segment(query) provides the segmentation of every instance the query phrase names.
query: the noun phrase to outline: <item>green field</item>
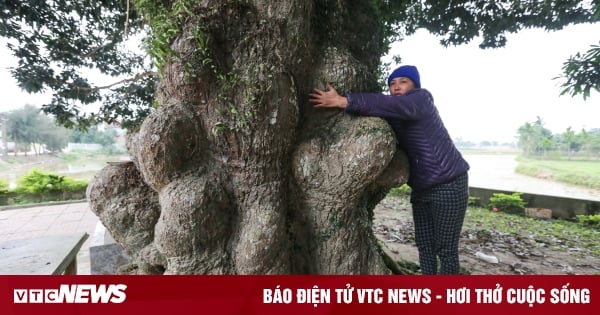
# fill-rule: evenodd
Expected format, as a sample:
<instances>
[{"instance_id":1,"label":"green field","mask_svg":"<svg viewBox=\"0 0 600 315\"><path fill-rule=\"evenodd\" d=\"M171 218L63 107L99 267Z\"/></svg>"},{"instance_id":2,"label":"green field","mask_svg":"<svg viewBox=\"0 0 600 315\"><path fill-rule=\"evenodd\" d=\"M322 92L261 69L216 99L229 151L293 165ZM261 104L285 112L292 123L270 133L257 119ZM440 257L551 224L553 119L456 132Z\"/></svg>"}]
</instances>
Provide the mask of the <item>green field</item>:
<instances>
[{"instance_id":1,"label":"green field","mask_svg":"<svg viewBox=\"0 0 600 315\"><path fill-rule=\"evenodd\" d=\"M518 165L515 171L522 174L545 179L549 179L572 184L580 185L592 188L600 188L600 161L596 160L561 160L539 159L535 159L520 157L518 159Z\"/></svg>"}]
</instances>

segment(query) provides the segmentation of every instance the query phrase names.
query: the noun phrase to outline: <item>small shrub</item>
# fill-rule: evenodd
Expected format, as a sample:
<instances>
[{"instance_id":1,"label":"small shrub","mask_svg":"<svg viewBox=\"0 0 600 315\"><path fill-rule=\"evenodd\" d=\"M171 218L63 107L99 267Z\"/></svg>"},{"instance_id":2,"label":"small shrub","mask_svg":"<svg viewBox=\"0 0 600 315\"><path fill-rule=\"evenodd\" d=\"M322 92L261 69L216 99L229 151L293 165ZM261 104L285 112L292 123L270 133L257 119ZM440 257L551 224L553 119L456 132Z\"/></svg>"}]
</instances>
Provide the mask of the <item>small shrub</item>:
<instances>
[{"instance_id":1,"label":"small shrub","mask_svg":"<svg viewBox=\"0 0 600 315\"><path fill-rule=\"evenodd\" d=\"M469 196L468 199L468 205L471 206L479 206L481 205L481 201L479 197L473 196Z\"/></svg>"},{"instance_id":2,"label":"small shrub","mask_svg":"<svg viewBox=\"0 0 600 315\"><path fill-rule=\"evenodd\" d=\"M83 180L78 180L68 177L63 177L63 181L62 182L59 186L60 189L66 191L76 191L78 190L83 189L88 186L88 182Z\"/></svg>"},{"instance_id":3,"label":"small shrub","mask_svg":"<svg viewBox=\"0 0 600 315\"><path fill-rule=\"evenodd\" d=\"M524 208L526 204L521 197L521 193L516 192L510 195L505 194L501 193L494 193L489 201L488 207L491 209L495 208L501 211L512 214L524 214Z\"/></svg>"},{"instance_id":4,"label":"small shrub","mask_svg":"<svg viewBox=\"0 0 600 315\"><path fill-rule=\"evenodd\" d=\"M39 193L44 193L63 190L72 191L80 189L87 186L87 182L73 179L68 177L58 175L44 172L33 168L30 173L24 176L17 181L17 186L14 190L19 193L30 193L34 194Z\"/></svg>"},{"instance_id":5,"label":"small shrub","mask_svg":"<svg viewBox=\"0 0 600 315\"><path fill-rule=\"evenodd\" d=\"M15 189L16 192L23 193L42 193L51 191L56 190L56 186L63 180L61 176L43 172L37 169L33 169L27 174L17 180L17 186Z\"/></svg>"},{"instance_id":6,"label":"small shrub","mask_svg":"<svg viewBox=\"0 0 600 315\"><path fill-rule=\"evenodd\" d=\"M407 184L403 184L402 186L392 188L389 192L388 194L391 196L408 196L411 194L412 190Z\"/></svg>"},{"instance_id":7,"label":"small shrub","mask_svg":"<svg viewBox=\"0 0 600 315\"><path fill-rule=\"evenodd\" d=\"M577 221L582 224L589 225L600 228L600 214L596 214L592 215L577 215L576 218Z\"/></svg>"},{"instance_id":8,"label":"small shrub","mask_svg":"<svg viewBox=\"0 0 600 315\"><path fill-rule=\"evenodd\" d=\"M9 190L9 183L5 181L1 180L0 181L0 194L5 193L7 193Z\"/></svg>"}]
</instances>

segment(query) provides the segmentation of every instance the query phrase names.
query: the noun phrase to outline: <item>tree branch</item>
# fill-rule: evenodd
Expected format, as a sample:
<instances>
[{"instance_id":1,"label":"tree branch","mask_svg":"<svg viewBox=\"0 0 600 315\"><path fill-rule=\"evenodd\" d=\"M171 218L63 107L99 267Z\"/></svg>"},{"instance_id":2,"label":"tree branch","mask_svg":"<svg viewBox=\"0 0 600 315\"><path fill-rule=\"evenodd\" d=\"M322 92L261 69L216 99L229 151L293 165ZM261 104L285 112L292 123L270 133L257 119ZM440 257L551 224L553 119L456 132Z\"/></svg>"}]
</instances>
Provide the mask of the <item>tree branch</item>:
<instances>
[{"instance_id":1,"label":"tree branch","mask_svg":"<svg viewBox=\"0 0 600 315\"><path fill-rule=\"evenodd\" d=\"M143 78L153 76L157 73L154 71L147 71L142 73L141 73L132 78L123 79L123 80L107 85L103 86L99 86L90 88L83 88L81 89L85 89L93 91L96 91L104 89L107 89L117 85L126 83L135 82Z\"/></svg>"}]
</instances>

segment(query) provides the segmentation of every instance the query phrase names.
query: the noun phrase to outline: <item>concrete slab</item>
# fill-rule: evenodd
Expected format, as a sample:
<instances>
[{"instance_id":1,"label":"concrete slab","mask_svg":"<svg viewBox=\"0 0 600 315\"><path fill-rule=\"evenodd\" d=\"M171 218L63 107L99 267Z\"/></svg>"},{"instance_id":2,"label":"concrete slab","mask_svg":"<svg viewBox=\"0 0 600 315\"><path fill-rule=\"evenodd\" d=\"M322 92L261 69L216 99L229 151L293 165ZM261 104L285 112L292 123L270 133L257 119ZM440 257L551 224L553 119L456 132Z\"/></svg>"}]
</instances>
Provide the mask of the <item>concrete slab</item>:
<instances>
[{"instance_id":1,"label":"concrete slab","mask_svg":"<svg viewBox=\"0 0 600 315\"><path fill-rule=\"evenodd\" d=\"M77 271L77 255L86 239L90 236L85 231L76 233L64 234L12 240L0 242L0 274L23 275L48 275L75 274Z\"/></svg>"},{"instance_id":2,"label":"concrete slab","mask_svg":"<svg viewBox=\"0 0 600 315\"><path fill-rule=\"evenodd\" d=\"M0 242L12 240L30 238L34 237L84 232L90 235L93 235L96 225L99 221L86 202L33 206L29 206L21 208L13 208L5 210L0 210ZM84 275L91 275L90 256L89 251L90 241L89 237L83 244L77 256L78 267L77 274Z\"/></svg>"}]
</instances>

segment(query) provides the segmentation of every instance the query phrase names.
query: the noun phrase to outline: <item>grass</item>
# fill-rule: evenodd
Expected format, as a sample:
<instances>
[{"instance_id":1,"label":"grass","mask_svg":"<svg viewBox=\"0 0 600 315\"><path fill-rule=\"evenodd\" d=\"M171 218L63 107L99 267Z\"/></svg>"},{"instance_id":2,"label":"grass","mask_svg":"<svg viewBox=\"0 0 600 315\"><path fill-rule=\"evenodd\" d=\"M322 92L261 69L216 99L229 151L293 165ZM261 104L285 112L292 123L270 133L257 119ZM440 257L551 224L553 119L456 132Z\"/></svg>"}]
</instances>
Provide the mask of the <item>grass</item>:
<instances>
[{"instance_id":1,"label":"grass","mask_svg":"<svg viewBox=\"0 0 600 315\"><path fill-rule=\"evenodd\" d=\"M517 149L511 148L504 148L500 149L496 148L492 149L483 148L479 149L469 148L462 148L458 150L460 150L461 154L466 155L515 155L520 153L521 151Z\"/></svg>"},{"instance_id":2,"label":"grass","mask_svg":"<svg viewBox=\"0 0 600 315\"><path fill-rule=\"evenodd\" d=\"M542 220L518 215L513 215L501 212L493 212L488 209L477 207L469 207L465 218L464 229L483 230L492 230L510 234L519 237L527 237L539 246L547 247L553 250L560 250L567 251L571 249L583 249L587 251L592 255L600 257L600 247L597 240L600 239L600 230L599 225L591 225L578 222L561 219Z\"/></svg>"},{"instance_id":3,"label":"grass","mask_svg":"<svg viewBox=\"0 0 600 315\"><path fill-rule=\"evenodd\" d=\"M8 182L12 182L28 173L33 168L48 172L71 177L75 179L88 180L92 178L98 170L105 166L108 161L118 161L121 155L109 155L98 152L73 152L64 154L50 155L42 155L38 156L32 155L26 157L22 156L15 157L11 156L5 159L0 159L0 179Z\"/></svg>"},{"instance_id":4,"label":"grass","mask_svg":"<svg viewBox=\"0 0 600 315\"><path fill-rule=\"evenodd\" d=\"M547 160L519 157L517 167L515 172L535 177L547 179L551 179L562 182L593 188L600 188L600 161L596 160L591 161L587 160Z\"/></svg>"}]
</instances>

